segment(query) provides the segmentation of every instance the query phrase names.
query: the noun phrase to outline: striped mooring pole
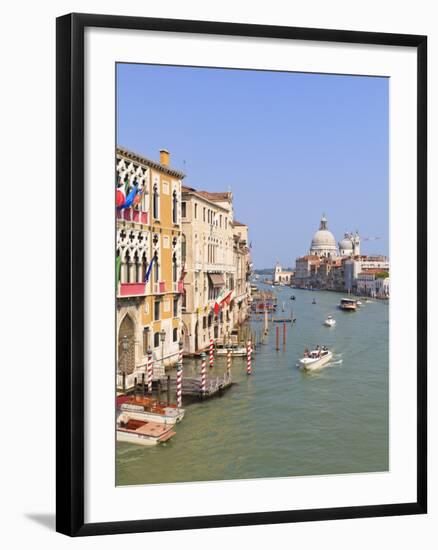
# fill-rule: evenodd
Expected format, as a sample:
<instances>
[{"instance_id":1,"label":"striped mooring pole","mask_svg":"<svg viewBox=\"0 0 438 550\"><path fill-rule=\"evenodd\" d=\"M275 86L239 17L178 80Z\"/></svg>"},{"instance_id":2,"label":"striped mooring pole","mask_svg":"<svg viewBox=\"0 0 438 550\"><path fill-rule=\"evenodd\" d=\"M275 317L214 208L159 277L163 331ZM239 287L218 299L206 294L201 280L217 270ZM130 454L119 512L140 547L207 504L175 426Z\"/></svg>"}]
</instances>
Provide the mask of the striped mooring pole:
<instances>
[{"instance_id":1,"label":"striped mooring pole","mask_svg":"<svg viewBox=\"0 0 438 550\"><path fill-rule=\"evenodd\" d=\"M201 354L201 392L205 394L206 388L206 355L203 351Z\"/></svg>"},{"instance_id":2,"label":"striped mooring pole","mask_svg":"<svg viewBox=\"0 0 438 550\"><path fill-rule=\"evenodd\" d=\"M227 377L229 378L231 375L231 347L228 347L227 354Z\"/></svg>"},{"instance_id":3,"label":"striped mooring pole","mask_svg":"<svg viewBox=\"0 0 438 550\"><path fill-rule=\"evenodd\" d=\"M251 359L252 350L251 345L251 340L248 340L247 343L247 369L246 371L247 375L251 375L252 374Z\"/></svg>"},{"instance_id":4,"label":"striped mooring pole","mask_svg":"<svg viewBox=\"0 0 438 550\"><path fill-rule=\"evenodd\" d=\"M148 357L147 364L147 379L148 393L152 393L153 372L153 362L152 351L150 348L147 353Z\"/></svg>"},{"instance_id":5,"label":"striped mooring pole","mask_svg":"<svg viewBox=\"0 0 438 550\"><path fill-rule=\"evenodd\" d=\"M177 407L182 409L182 388L183 366L183 344L181 341L179 344L179 353L177 371L176 387L177 399Z\"/></svg>"},{"instance_id":6,"label":"striped mooring pole","mask_svg":"<svg viewBox=\"0 0 438 550\"><path fill-rule=\"evenodd\" d=\"M209 352L209 365L211 369L214 365L214 342L213 338L210 339Z\"/></svg>"}]
</instances>

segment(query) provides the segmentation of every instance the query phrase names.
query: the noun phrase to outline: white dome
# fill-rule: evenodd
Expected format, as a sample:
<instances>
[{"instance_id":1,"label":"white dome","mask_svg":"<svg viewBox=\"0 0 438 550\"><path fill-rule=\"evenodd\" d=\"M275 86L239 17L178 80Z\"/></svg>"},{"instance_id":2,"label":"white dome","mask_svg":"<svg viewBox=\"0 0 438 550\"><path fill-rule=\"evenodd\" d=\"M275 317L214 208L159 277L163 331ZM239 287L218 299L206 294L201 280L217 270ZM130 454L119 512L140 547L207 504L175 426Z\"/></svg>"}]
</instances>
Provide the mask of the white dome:
<instances>
[{"instance_id":1,"label":"white dome","mask_svg":"<svg viewBox=\"0 0 438 550\"><path fill-rule=\"evenodd\" d=\"M339 249L342 250L351 250L353 249L353 245L352 241L348 238L345 238L339 242Z\"/></svg>"},{"instance_id":2,"label":"white dome","mask_svg":"<svg viewBox=\"0 0 438 550\"><path fill-rule=\"evenodd\" d=\"M336 249L336 243L335 238L330 231L325 229L326 230L319 230L315 233L311 244L311 248L314 249L319 247L326 248L332 248Z\"/></svg>"},{"instance_id":3,"label":"white dome","mask_svg":"<svg viewBox=\"0 0 438 550\"><path fill-rule=\"evenodd\" d=\"M312 255L325 256L336 256L337 251L335 238L331 232L327 228L327 220L324 215L321 219L319 230L314 234L311 244L310 252Z\"/></svg>"}]
</instances>

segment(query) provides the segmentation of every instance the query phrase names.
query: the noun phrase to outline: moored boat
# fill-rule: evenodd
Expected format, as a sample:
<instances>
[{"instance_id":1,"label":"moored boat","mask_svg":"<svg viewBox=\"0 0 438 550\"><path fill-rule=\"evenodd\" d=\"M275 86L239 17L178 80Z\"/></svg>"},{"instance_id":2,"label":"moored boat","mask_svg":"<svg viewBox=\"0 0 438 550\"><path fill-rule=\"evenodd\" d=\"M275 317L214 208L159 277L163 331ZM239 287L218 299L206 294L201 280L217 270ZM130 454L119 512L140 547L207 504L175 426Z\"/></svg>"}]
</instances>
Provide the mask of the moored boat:
<instances>
[{"instance_id":1,"label":"moored boat","mask_svg":"<svg viewBox=\"0 0 438 550\"><path fill-rule=\"evenodd\" d=\"M339 305L339 308L344 311L356 311L357 309L357 305L356 300L344 298L345 299L341 299L341 301Z\"/></svg>"},{"instance_id":2,"label":"moored boat","mask_svg":"<svg viewBox=\"0 0 438 550\"><path fill-rule=\"evenodd\" d=\"M134 419L125 413L123 415L119 416L117 424L117 441L127 442L145 446L155 445L166 442L177 434L172 429L172 427L165 424L149 421L145 421Z\"/></svg>"},{"instance_id":3,"label":"moored boat","mask_svg":"<svg viewBox=\"0 0 438 550\"><path fill-rule=\"evenodd\" d=\"M133 419L145 421L149 421L171 425L173 425L183 419L186 410L171 404L160 403L157 399L141 396L118 396L117 401L117 407L119 415L126 414Z\"/></svg>"},{"instance_id":4,"label":"moored boat","mask_svg":"<svg viewBox=\"0 0 438 550\"><path fill-rule=\"evenodd\" d=\"M330 315L328 315L324 322L325 325L329 327L332 327L336 325L336 320Z\"/></svg>"},{"instance_id":5,"label":"moored boat","mask_svg":"<svg viewBox=\"0 0 438 550\"><path fill-rule=\"evenodd\" d=\"M247 354L247 350L244 346L232 345L230 348L232 357L237 357L246 356ZM221 356L227 356L229 348L225 347L217 347L216 350L216 355Z\"/></svg>"},{"instance_id":6,"label":"moored boat","mask_svg":"<svg viewBox=\"0 0 438 550\"><path fill-rule=\"evenodd\" d=\"M325 347L320 348L319 345L316 349L309 351L305 349L304 357L299 360L300 367L304 370L317 370L323 367L329 363L333 356L332 352Z\"/></svg>"}]
</instances>

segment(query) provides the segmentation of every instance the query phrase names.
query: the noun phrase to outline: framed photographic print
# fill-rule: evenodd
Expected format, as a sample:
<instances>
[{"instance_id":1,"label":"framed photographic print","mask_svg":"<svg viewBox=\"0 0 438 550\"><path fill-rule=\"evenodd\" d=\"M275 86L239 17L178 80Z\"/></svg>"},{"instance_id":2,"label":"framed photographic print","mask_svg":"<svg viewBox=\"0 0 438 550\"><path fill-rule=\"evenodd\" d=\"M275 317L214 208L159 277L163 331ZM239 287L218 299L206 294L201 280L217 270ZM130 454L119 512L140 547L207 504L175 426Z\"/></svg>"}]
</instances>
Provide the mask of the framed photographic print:
<instances>
[{"instance_id":1,"label":"framed photographic print","mask_svg":"<svg viewBox=\"0 0 438 550\"><path fill-rule=\"evenodd\" d=\"M427 500L426 465L426 72L426 37L422 36L70 13L57 19L57 531L75 536L425 513Z\"/></svg>"}]
</instances>

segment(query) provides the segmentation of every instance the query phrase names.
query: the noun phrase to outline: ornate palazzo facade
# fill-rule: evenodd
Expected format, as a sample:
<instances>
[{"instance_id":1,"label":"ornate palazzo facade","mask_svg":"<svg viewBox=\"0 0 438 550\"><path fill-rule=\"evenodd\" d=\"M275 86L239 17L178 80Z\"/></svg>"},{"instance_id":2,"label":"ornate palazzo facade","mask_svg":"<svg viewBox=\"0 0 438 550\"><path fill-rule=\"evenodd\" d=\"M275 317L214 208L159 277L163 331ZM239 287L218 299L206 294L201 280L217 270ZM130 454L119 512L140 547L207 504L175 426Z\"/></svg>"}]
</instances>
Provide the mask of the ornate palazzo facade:
<instances>
[{"instance_id":1,"label":"ornate palazzo facade","mask_svg":"<svg viewBox=\"0 0 438 550\"><path fill-rule=\"evenodd\" d=\"M180 322L183 266L181 259L181 182L185 174L169 166L169 152L161 150L159 162L145 158L124 149L117 148L117 177L119 183L136 184L143 189L140 201L134 206L117 211L116 235L117 309L117 332L118 336L117 357L119 387L123 376L127 385L131 385L137 371L147 364L148 349L152 351L155 361L165 365L176 363L181 332Z\"/></svg>"}]
</instances>

